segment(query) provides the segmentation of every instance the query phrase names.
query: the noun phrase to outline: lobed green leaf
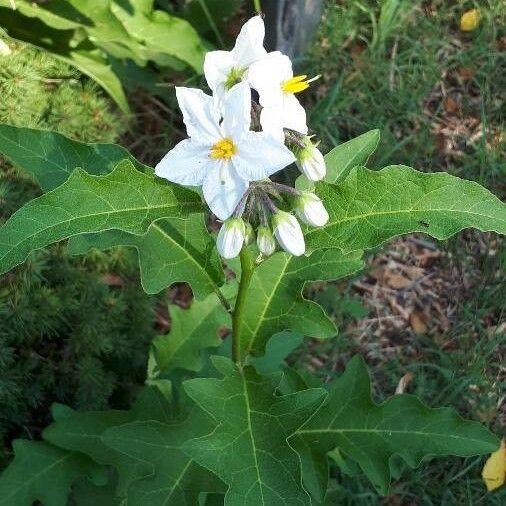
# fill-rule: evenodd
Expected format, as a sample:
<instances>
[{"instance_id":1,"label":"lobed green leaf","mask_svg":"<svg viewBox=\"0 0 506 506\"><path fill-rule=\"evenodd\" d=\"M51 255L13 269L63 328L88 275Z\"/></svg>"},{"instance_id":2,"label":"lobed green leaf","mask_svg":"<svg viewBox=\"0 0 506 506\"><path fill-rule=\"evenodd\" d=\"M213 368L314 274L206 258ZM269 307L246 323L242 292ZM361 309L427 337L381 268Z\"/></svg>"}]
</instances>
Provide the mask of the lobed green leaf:
<instances>
[{"instance_id":1,"label":"lobed green leaf","mask_svg":"<svg viewBox=\"0 0 506 506\"><path fill-rule=\"evenodd\" d=\"M87 477L96 485L105 485L107 477L104 469L82 454L63 450L47 443L21 440L15 440L13 446L15 455L14 459L6 470L0 475L0 506L31 506L35 501L39 501L45 506L67 506L67 496L74 481L80 477Z\"/></svg>"},{"instance_id":2,"label":"lobed green leaf","mask_svg":"<svg viewBox=\"0 0 506 506\"><path fill-rule=\"evenodd\" d=\"M345 256L338 250L316 251L309 256L295 257L285 253L277 253L267 259L256 268L247 291L247 309L244 313L239 337L241 358L246 358L249 354L260 355L264 353L266 343L272 335L285 330L290 330L301 334L319 338L328 338L336 335L337 331L334 324L325 314L322 308L316 303L306 300L302 295L302 289L307 281L326 280L335 280L355 272L363 265L360 251Z\"/></svg>"},{"instance_id":3,"label":"lobed green leaf","mask_svg":"<svg viewBox=\"0 0 506 506\"><path fill-rule=\"evenodd\" d=\"M140 234L144 232L152 222L161 217L176 217L182 219L190 213L201 210L200 197L196 193L173 184L169 184L153 175L144 174L136 170L130 161L123 161L111 173L104 176L91 176L81 170L76 170L66 183L54 190L28 203L14 214L0 229L0 273L5 272L23 261L31 251L44 247L52 243L83 233L93 233L114 229Z\"/></svg>"},{"instance_id":4,"label":"lobed green leaf","mask_svg":"<svg viewBox=\"0 0 506 506\"><path fill-rule=\"evenodd\" d=\"M219 329L226 325L230 325L230 316L214 294L203 301L194 301L189 309L184 310L174 305L170 305L171 328L169 334L155 337L152 347L157 368L160 374L165 375L169 374L176 369L183 369L197 372L201 370L203 365L202 351L208 348L217 348L222 341L218 334Z\"/></svg>"},{"instance_id":5,"label":"lobed green leaf","mask_svg":"<svg viewBox=\"0 0 506 506\"><path fill-rule=\"evenodd\" d=\"M43 431L43 436L45 440L65 450L80 452L91 458L95 462L105 465L114 466L118 473L116 492L121 496L125 495L129 485L134 480L153 475L154 470L150 463L123 454L104 444L102 437L105 431L113 427L119 426L136 421L155 420L161 423L167 423L172 421L174 416L167 399L157 387L147 386L140 393L132 409L128 411L113 410L103 411L79 412L63 405L56 404L52 406L53 423Z\"/></svg>"},{"instance_id":6,"label":"lobed green leaf","mask_svg":"<svg viewBox=\"0 0 506 506\"><path fill-rule=\"evenodd\" d=\"M400 455L411 468L420 465L423 459L429 456L451 455L468 456L490 453L498 447L499 441L481 424L464 420L451 408L430 409L415 397L407 394L396 395L380 405L373 402L369 377L363 360L357 356L350 361L343 375L326 387L329 395L320 409L301 427L290 441L301 457L305 485L316 499L321 502L327 490L328 472L327 453L337 448L358 463L380 494L387 494L390 482L393 456Z\"/></svg>"},{"instance_id":7,"label":"lobed green leaf","mask_svg":"<svg viewBox=\"0 0 506 506\"><path fill-rule=\"evenodd\" d=\"M33 175L44 191L50 191L65 182L76 168L80 168L92 175L108 174L121 161L127 159L140 168L145 167L135 160L125 148L115 144L88 144L72 140L57 132L17 127L5 124L0 124L0 152L10 159L12 163Z\"/></svg>"},{"instance_id":8,"label":"lobed green leaf","mask_svg":"<svg viewBox=\"0 0 506 506\"><path fill-rule=\"evenodd\" d=\"M206 229L203 214L194 214L183 220L178 218L157 220L150 225L145 234L139 236L112 229L104 233L78 236L70 240L68 250L71 254L84 254L92 247L103 249L121 245L134 247L138 251L142 285L146 293L157 293L176 282L187 282L191 285L194 295L200 301L212 293L220 294L219 287L223 284L224 276L221 261L218 255L214 238Z\"/></svg>"},{"instance_id":9,"label":"lobed green leaf","mask_svg":"<svg viewBox=\"0 0 506 506\"><path fill-rule=\"evenodd\" d=\"M199 410L194 410L184 422L167 424L155 421L135 422L108 429L101 437L104 443L126 458L149 464L153 469L153 475L133 482L128 488L127 501L130 506L157 506L163 504L175 504L185 506L199 506L198 497L201 492L224 492L225 486L214 475L197 463L183 451L185 441L201 436L213 430L214 425L209 416Z\"/></svg>"},{"instance_id":10,"label":"lobed green leaf","mask_svg":"<svg viewBox=\"0 0 506 506\"><path fill-rule=\"evenodd\" d=\"M339 248L345 252L375 247L398 235L413 232L424 232L438 239L445 239L465 228L473 227L483 231L506 233L506 205L490 192L475 182L467 181L445 173L423 173L405 166L393 165L378 171L372 171L362 167L355 167L345 180L337 184L317 183L316 192L324 203L331 219L324 227L308 230L306 236L309 249L330 248Z\"/></svg>"},{"instance_id":11,"label":"lobed green leaf","mask_svg":"<svg viewBox=\"0 0 506 506\"><path fill-rule=\"evenodd\" d=\"M228 506L252 506L282 504L310 506L310 498L302 487L299 458L287 442L288 438L305 422L324 399L324 390L312 389L283 396L276 396L272 377L260 377L252 367L239 368L228 359L221 357L213 357L213 363L224 379L204 378L192 379L184 383L185 391L199 406L213 418L217 427L206 436L190 440L184 446L185 451L199 463L219 476L228 486L224 504Z\"/></svg>"}]
</instances>

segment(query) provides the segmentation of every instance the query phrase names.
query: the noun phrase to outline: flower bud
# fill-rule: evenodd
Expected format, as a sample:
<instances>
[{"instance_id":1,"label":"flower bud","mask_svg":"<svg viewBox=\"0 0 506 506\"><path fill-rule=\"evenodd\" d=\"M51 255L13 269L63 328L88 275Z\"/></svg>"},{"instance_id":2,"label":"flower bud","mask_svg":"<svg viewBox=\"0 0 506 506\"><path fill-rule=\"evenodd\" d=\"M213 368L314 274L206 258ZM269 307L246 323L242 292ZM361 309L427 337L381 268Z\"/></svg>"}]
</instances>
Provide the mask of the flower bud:
<instances>
[{"instance_id":1,"label":"flower bud","mask_svg":"<svg viewBox=\"0 0 506 506\"><path fill-rule=\"evenodd\" d=\"M230 218L224 222L219 232L217 239L217 246L219 254L226 259L230 259L238 256L243 246L245 239L245 226L244 221L240 218Z\"/></svg>"},{"instance_id":2,"label":"flower bud","mask_svg":"<svg viewBox=\"0 0 506 506\"><path fill-rule=\"evenodd\" d=\"M257 230L257 245L260 252L265 256L269 256L273 254L275 250L276 246L275 240L273 235L269 227L265 226L259 226Z\"/></svg>"},{"instance_id":3,"label":"flower bud","mask_svg":"<svg viewBox=\"0 0 506 506\"><path fill-rule=\"evenodd\" d=\"M254 239L254 232L253 228L249 222L245 222L244 225L245 226L244 241L245 245L249 245Z\"/></svg>"},{"instance_id":4,"label":"flower bud","mask_svg":"<svg viewBox=\"0 0 506 506\"><path fill-rule=\"evenodd\" d=\"M301 256L305 251L305 243L303 234L300 226L296 218L292 215L283 211L277 211L272 220L273 227L275 236L282 248L289 253L295 256Z\"/></svg>"},{"instance_id":5,"label":"flower bud","mask_svg":"<svg viewBox=\"0 0 506 506\"><path fill-rule=\"evenodd\" d=\"M306 136L305 141L306 147L302 149L296 154L297 158L297 165L300 171L309 179L313 181L317 181L323 179L326 174L326 167L324 157L318 148L311 142L310 138Z\"/></svg>"},{"instance_id":6,"label":"flower bud","mask_svg":"<svg viewBox=\"0 0 506 506\"><path fill-rule=\"evenodd\" d=\"M9 46L1 39L0 40L0 56L6 56L10 55L12 51L11 50Z\"/></svg>"},{"instance_id":7,"label":"flower bud","mask_svg":"<svg viewBox=\"0 0 506 506\"><path fill-rule=\"evenodd\" d=\"M312 226L319 227L325 225L329 219L328 213L319 197L312 193L302 193L300 197L297 198L295 210L299 218L304 222Z\"/></svg>"}]
</instances>

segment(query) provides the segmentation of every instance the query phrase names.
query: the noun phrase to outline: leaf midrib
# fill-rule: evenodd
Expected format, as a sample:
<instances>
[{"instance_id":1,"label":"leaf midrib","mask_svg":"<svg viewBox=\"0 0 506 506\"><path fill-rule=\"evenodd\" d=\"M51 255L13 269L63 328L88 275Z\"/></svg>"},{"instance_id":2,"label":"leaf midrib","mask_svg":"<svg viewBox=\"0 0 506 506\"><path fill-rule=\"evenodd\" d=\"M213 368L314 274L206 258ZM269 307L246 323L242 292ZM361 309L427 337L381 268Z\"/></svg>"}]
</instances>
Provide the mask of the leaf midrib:
<instances>
[{"instance_id":1,"label":"leaf midrib","mask_svg":"<svg viewBox=\"0 0 506 506\"><path fill-rule=\"evenodd\" d=\"M332 429L328 428L326 429L312 429L300 430L295 433L299 435L304 434L322 434L331 433L329 434L338 433L362 433L385 434L394 434L411 435L427 437L440 437L446 439L450 438L460 440L471 441L479 443L483 443L482 440L466 437L459 436L454 434L447 434L431 432L427 432L408 430L399 430L395 429L391 430L385 429Z\"/></svg>"},{"instance_id":2,"label":"leaf midrib","mask_svg":"<svg viewBox=\"0 0 506 506\"><path fill-rule=\"evenodd\" d=\"M257 476L257 480L259 484L259 488L261 496L262 505L265 506L265 499L263 493L263 482L261 478L260 473L256 451L256 444L253 432L251 421L251 409L249 400L247 384L245 376L241 372L240 376L243 384L243 388L246 408L248 431L249 434L253 452L254 464Z\"/></svg>"},{"instance_id":3,"label":"leaf midrib","mask_svg":"<svg viewBox=\"0 0 506 506\"><path fill-rule=\"evenodd\" d=\"M474 216L496 220L506 223L506 219L498 218L498 217L465 210L447 209L434 208L428 209L417 209L413 208L408 210L404 210L386 211L362 214L360 215L348 216L337 221L331 221L325 226L308 233L306 236L308 238L328 229L346 222L372 217L388 215L403 214L407 214L417 212L450 212L458 214L469 214Z\"/></svg>"},{"instance_id":4,"label":"leaf midrib","mask_svg":"<svg viewBox=\"0 0 506 506\"><path fill-rule=\"evenodd\" d=\"M200 263L190 252L189 250L185 248L178 242L168 234L155 222L151 226L152 228L157 230L180 249L189 258L192 263L194 263L198 270L206 276L214 291L217 295L220 302L222 301L221 297L222 295L221 291L218 285L214 280L207 270Z\"/></svg>"},{"instance_id":5,"label":"leaf midrib","mask_svg":"<svg viewBox=\"0 0 506 506\"><path fill-rule=\"evenodd\" d=\"M57 223L42 229L38 229L36 233L26 236L20 241L15 244L9 249L8 249L4 255L0 257L0 262L4 260L8 255L20 245L42 234L48 230L67 224L69 224L75 221L84 220L93 217L108 216L122 213L147 211L166 208L168 209L179 206L177 205L187 206L192 204L192 202L178 202L178 203L171 205L166 204L153 206L121 209L115 209L105 212L82 215L61 221ZM64 237L67 238L76 235L80 235L84 233L90 233L86 231L84 232L80 232ZM134 233L129 230L123 229L119 227L114 227L114 229L122 230L128 233ZM101 231L110 230L112 229L104 229ZM0 245L7 244L9 243L3 243Z\"/></svg>"},{"instance_id":6,"label":"leaf midrib","mask_svg":"<svg viewBox=\"0 0 506 506\"><path fill-rule=\"evenodd\" d=\"M35 480L42 474L49 472L49 470L58 465L68 458L70 458L74 455L71 453L67 453L67 454L58 459L52 464L34 475L29 479L20 484L21 485L11 492L8 496L4 497L4 499L7 499L18 493L18 491L25 487L28 483L32 483ZM3 498L1 503L4 503Z\"/></svg>"}]
</instances>

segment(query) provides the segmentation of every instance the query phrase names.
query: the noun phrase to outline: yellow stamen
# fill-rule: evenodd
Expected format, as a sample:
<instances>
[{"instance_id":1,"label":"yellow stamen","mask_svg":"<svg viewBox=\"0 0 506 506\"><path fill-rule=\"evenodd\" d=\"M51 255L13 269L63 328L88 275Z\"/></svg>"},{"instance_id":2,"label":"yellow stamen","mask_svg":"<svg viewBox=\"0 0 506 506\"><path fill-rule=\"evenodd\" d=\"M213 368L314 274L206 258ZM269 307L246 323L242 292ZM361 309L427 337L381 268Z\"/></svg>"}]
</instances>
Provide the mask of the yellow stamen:
<instances>
[{"instance_id":1,"label":"yellow stamen","mask_svg":"<svg viewBox=\"0 0 506 506\"><path fill-rule=\"evenodd\" d=\"M233 142L231 138L224 138L213 145L210 152L209 156L213 159L217 159L230 160L235 153L236 153L237 149Z\"/></svg>"},{"instance_id":2,"label":"yellow stamen","mask_svg":"<svg viewBox=\"0 0 506 506\"><path fill-rule=\"evenodd\" d=\"M282 88L283 92L288 93L293 93L293 94L301 92L309 88L309 83L319 78L321 76L317 76L307 80L307 75L299 75L292 78L282 83Z\"/></svg>"}]
</instances>

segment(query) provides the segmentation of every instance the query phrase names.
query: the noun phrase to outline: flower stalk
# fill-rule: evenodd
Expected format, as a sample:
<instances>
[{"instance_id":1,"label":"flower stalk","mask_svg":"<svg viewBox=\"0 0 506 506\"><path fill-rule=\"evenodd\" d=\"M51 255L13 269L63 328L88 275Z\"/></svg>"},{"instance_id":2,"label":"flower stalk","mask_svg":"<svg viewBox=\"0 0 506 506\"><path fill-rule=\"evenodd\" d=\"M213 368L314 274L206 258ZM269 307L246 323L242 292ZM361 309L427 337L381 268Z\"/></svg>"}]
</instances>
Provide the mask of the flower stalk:
<instances>
[{"instance_id":1,"label":"flower stalk","mask_svg":"<svg viewBox=\"0 0 506 506\"><path fill-rule=\"evenodd\" d=\"M242 365L242 360L240 346L240 339L242 322L243 318L242 316L244 311L247 298L247 293L255 267L253 260L247 246L244 246L240 252L241 274L236 302L232 316L232 357L234 362L239 365Z\"/></svg>"}]
</instances>

